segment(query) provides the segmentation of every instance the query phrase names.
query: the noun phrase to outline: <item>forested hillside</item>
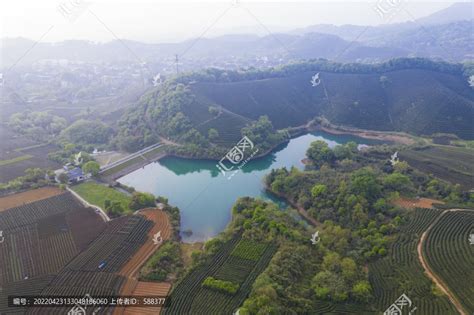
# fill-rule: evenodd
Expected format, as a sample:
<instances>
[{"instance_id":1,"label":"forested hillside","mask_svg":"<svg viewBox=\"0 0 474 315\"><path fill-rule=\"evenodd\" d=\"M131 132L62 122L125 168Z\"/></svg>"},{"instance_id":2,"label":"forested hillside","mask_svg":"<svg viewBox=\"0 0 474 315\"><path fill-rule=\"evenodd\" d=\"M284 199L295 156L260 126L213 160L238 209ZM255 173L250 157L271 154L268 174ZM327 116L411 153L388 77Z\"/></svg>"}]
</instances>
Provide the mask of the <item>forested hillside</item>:
<instances>
[{"instance_id":1,"label":"forested hillside","mask_svg":"<svg viewBox=\"0 0 474 315\"><path fill-rule=\"evenodd\" d=\"M265 124L264 133L273 135L278 138L277 130L303 125L318 116L324 117L332 123L371 130L402 131L419 135L430 135L437 132L452 133L462 138L472 139L474 135L472 120L474 112L474 92L469 85L462 66L458 64L439 63L421 59L396 59L389 62L375 65L341 64L320 60L292 64L282 67L262 70L228 71L213 69L183 75L167 82L156 90L142 98L140 104L124 116L117 142L126 149L131 142L134 146L142 146L157 140L160 135L182 143L190 143L200 146L231 143L240 137L245 126L267 115L269 123ZM311 78L319 72L319 84L311 84Z\"/></svg>"}]
</instances>

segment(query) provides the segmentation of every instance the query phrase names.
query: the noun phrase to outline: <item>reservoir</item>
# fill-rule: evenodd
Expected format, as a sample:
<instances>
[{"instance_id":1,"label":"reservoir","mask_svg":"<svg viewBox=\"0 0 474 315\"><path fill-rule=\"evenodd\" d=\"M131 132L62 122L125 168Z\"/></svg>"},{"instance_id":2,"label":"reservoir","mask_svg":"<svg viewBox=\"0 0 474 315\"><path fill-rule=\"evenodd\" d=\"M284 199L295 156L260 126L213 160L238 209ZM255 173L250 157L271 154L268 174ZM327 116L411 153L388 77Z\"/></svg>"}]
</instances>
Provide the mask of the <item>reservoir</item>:
<instances>
[{"instance_id":1,"label":"reservoir","mask_svg":"<svg viewBox=\"0 0 474 315\"><path fill-rule=\"evenodd\" d=\"M231 219L231 210L232 206L238 198L243 196L258 197L275 201L284 207L285 203L268 194L264 189L263 178L271 169L294 166L300 169L304 168L302 161L305 157L305 153L311 142L318 140L322 140L328 143L330 147L351 141L368 145L381 142L374 140L366 139L350 135L335 135L320 131L316 131L293 139L264 157L251 160L234 176L230 180L221 173L216 166L216 161L166 157L157 162L152 163L119 179L120 183L133 187L137 190L168 198L171 205L179 207L181 215L181 230L183 241L188 242L204 241L216 235L224 229ZM182 233L186 230L191 233Z\"/></svg>"}]
</instances>

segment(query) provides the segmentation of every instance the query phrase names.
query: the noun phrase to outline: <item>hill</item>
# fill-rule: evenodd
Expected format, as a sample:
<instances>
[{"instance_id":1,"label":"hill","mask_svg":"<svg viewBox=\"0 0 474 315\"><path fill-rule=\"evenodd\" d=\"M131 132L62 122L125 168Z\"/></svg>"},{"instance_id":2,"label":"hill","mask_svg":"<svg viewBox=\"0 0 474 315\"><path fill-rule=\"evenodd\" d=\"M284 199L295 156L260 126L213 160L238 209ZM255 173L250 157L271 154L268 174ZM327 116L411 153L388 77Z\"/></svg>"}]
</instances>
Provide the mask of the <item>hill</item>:
<instances>
[{"instance_id":1,"label":"hill","mask_svg":"<svg viewBox=\"0 0 474 315\"><path fill-rule=\"evenodd\" d=\"M338 64L320 60L293 64L282 67L265 70L229 71L213 69L187 74L168 82L163 86L143 97L138 105L124 116L117 141L125 150L127 144L146 145L161 135L182 143L190 143L203 147L210 143L219 144L231 143L245 134L243 126L255 123L262 115L269 118L265 133L276 135L277 130L304 125L319 115L336 124L372 130L401 131L421 135L428 135L438 132L451 133L466 139L474 138L472 122L474 106L474 93L468 84L461 65L433 62L423 59L398 59L376 65ZM320 84L314 87L310 82L315 72L320 74ZM253 134L263 131L253 125ZM218 131L211 136L210 129Z\"/></svg>"}]
</instances>

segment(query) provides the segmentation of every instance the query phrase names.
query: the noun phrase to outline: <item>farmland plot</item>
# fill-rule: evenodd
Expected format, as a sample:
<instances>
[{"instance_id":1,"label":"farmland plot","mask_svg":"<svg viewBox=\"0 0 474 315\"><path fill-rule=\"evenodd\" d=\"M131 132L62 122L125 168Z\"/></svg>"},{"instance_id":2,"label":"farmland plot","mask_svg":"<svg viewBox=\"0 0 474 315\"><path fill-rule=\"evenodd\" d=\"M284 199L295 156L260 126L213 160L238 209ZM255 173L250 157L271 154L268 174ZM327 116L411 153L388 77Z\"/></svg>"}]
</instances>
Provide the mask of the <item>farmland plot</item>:
<instances>
[{"instance_id":1,"label":"farmland plot","mask_svg":"<svg viewBox=\"0 0 474 315\"><path fill-rule=\"evenodd\" d=\"M250 292L253 283L257 277L267 266L277 247L272 244L261 244L246 240L240 240L239 237L235 237L224 244L217 254L215 254L209 262L198 267L189 274L183 280L171 293L171 303L169 307L164 310L164 314L230 314L236 310L243 302ZM209 276L217 280L226 281L238 286L238 288L234 295L203 286L203 283ZM243 251L245 249L250 249L250 254L246 255Z\"/></svg>"},{"instance_id":2,"label":"farmland plot","mask_svg":"<svg viewBox=\"0 0 474 315\"><path fill-rule=\"evenodd\" d=\"M442 279L460 302L465 310L470 314L474 312L474 275L472 268L474 261L474 245L470 245L469 240L469 235L474 232L474 213L466 211L453 211L445 214L433 227L428 233L426 240L423 244L423 251L429 265L433 272Z\"/></svg>"},{"instance_id":3,"label":"farmland plot","mask_svg":"<svg viewBox=\"0 0 474 315\"><path fill-rule=\"evenodd\" d=\"M432 283L425 274L423 269L418 259L416 248L418 241L422 234L436 218L441 212L440 210L428 209L416 209L413 215L402 229L399 236L393 244L386 258L380 259L373 263L369 263L369 280L373 289L377 309L382 311L386 309L404 292L409 297L417 308L416 313L429 315L434 314L456 314L456 311L449 301L446 296L435 296L432 291Z\"/></svg>"}]
</instances>

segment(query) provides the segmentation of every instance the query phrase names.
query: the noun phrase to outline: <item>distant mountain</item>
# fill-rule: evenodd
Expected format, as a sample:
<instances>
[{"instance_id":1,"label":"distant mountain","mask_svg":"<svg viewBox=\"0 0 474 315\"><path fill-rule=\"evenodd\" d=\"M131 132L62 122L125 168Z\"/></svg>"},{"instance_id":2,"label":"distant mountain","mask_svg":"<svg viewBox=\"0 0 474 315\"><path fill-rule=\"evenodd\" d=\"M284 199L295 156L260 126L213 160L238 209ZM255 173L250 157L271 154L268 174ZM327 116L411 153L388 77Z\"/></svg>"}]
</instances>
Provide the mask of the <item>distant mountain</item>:
<instances>
[{"instance_id":1,"label":"distant mountain","mask_svg":"<svg viewBox=\"0 0 474 315\"><path fill-rule=\"evenodd\" d=\"M335 35L347 41L357 40L359 44L371 47L381 47L397 51L397 57L409 56L441 59L457 62L472 59L474 50L473 34L474 8L473 3L457 3L447 8L411 22L374 26L345 25L339 26L324 24L310 26L294 30L291 34L306 34L315 32ZM379 60L383 60L380 55Z\"/></svg>"},{"instance_id":2,"label":"distant mountain","mask_svg":"<svg viewBox=\"0 0 474 315\"><path fill-rule=\"evenodd\" d=\"M472 21L474 17L474 5L471 0L468 2L464 2L456 3L452 5L447 8L434 13L426 17L420 18L415 21L423 25L446 24L453 22L460 21Z\"/></svg>"},{"instance_id":3,"label":"distant mountain","mask_svg":"<svg viewBox=\"0 0 474 315\"><path fill-rule=\"evenodd\" d=\"M318 33L309 33L300 35L284 34L274 34L261 37L250 35L229 35L211 38L194 39L178 43L148 44L125 40L102 43L74 40L57 43L38 43L25 39L2 39L1 44L4 53L3 66L7 67L17 61L15 57L25 55L21 60L21 65L26 65L46 59L64 59L94 63L115 62L166 62L172 65L177 54L187 61L204 60L203 64L199 64L200 68L229 64L235 68L247 65L256 65L255 61L264 58L270 59L270 65L277 63L284 63L293 59L336 58L341 61L381 61L396 57L408 56L410 51L398 48L384 47L372 47L359 43L348 41L334 35ZM33 46L35 47L27 54L23 53Z\"/></svg>"},{"instance_id":4,"label":"distant mountain","mask_svg":"<svg viewBox=\"0 0 474 315\"><path fill-rule=\"evenodd\" d=\"M375 26L361 26L351 25L337 26L324 24L310 26L287 33L276 33L262 37L246 34L227 35L211 38L193 39L177 43L149 44L126 40L117 40L106 43L98 43L74 40L57 43L37 43L23 38L13 39L2 39L0 43L2 54L2 66L7 67L15 63L19 56L23 56L20 65L28 65L41 59L67 59L94 63L113 62L139 62L156 63L158 70L162 68L172 68L176 53L183 59L182 70L193 70L212 66L227 68L237 68L245 66L273 66L297 59L325 58L345 62L381 62L397 57L421 57L459 62L472 59L474 49L472 8L472 3L457 3L445 9L413 22Z\"/></svg>"},{"instance_id":5,"label":"distant mountain","mask_svg":"<svg viewBox=\"0 0 474 315\"><path fill-rule=\"evenodd\" d=\"M316 61L292 64L276 69L240 72L211 69L182 76L142 98L140 104L123 117L121 132L123 142L135 144L155 133L186 143L207 137L210 129L216 129L218 136L211 141L218 145L230 145L241 137L242 128L264 116L268 116L275 129L302 126L317 116L324 117L333 123L371 130L402 131L420 135L429 135L440 132L457 134L460 138L474 139L474 127L471 122L474 115L474 90L468 85L462 66L443 63L436 63L423 59L397 59L386 63L375 65L330 63L326 61ZM314 87L310 82L314 73L319 73L320 83Z\"/></svg>"}]
</instances>

